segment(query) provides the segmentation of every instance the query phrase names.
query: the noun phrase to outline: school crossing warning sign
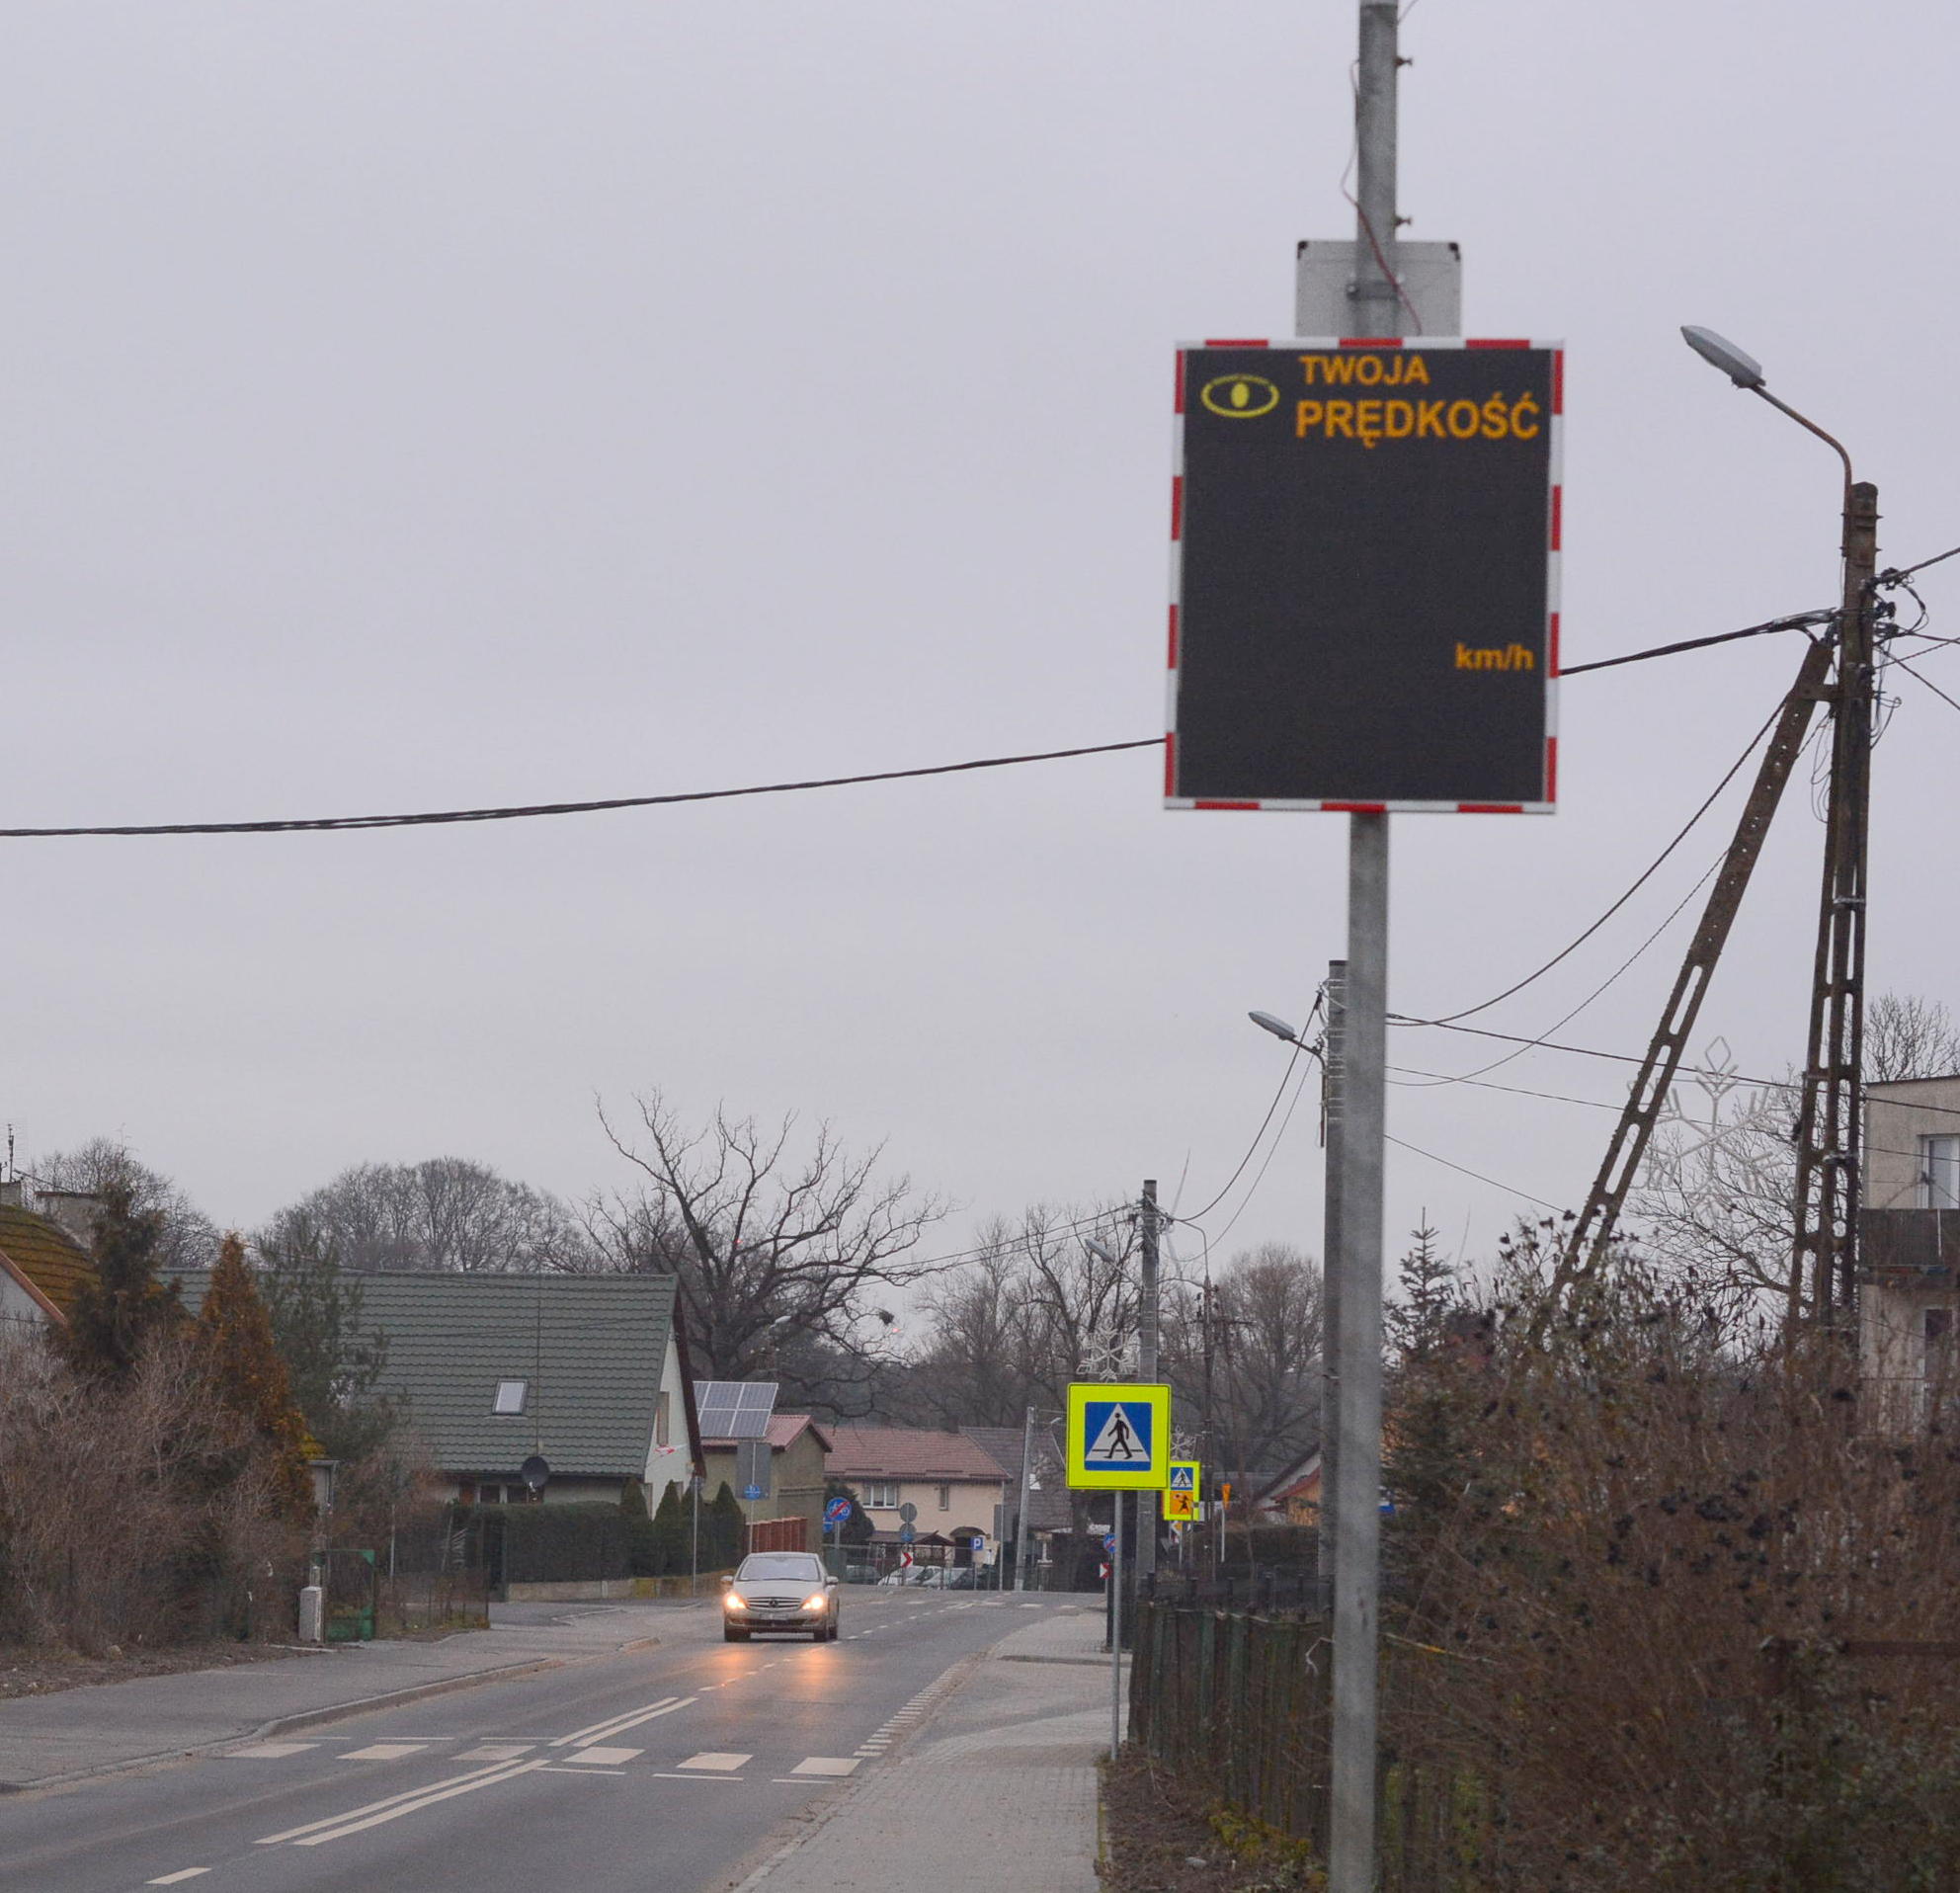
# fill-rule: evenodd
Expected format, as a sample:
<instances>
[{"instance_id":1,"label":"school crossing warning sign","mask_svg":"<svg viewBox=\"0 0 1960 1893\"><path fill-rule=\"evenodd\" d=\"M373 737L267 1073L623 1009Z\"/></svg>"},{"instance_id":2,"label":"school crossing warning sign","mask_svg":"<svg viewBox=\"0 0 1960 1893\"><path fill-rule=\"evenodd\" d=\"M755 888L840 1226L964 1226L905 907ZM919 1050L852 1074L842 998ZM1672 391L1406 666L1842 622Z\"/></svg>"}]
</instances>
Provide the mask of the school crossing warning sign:
<instances>
[{"instance_id":1,"label":"school crossing warning sign","mask_svg":"<svg viewBox=\"0 0 1960 1893\"><path fill-rule=\"evenodd\" d=\"M1156 1384L1092 1382L1071 1384L1068 1390L1067 1457L1069 1486L1078 1489L1112 1490L1164 1489L1170 1474L1170 1388Z\"/></svg>"},{"instance_id":2,"label":"school crossing warning sign","mask_svg":"<svg viewBox=\"0 0 1960 1893\"><path fill-rule=\"evenodd\" d=\"M1169 1523L1186 1523L1198 1519L1201 1481L1199 1462L1172 1461L1162 1505L1162 1516Z\"/></svg>"}]
</instances>

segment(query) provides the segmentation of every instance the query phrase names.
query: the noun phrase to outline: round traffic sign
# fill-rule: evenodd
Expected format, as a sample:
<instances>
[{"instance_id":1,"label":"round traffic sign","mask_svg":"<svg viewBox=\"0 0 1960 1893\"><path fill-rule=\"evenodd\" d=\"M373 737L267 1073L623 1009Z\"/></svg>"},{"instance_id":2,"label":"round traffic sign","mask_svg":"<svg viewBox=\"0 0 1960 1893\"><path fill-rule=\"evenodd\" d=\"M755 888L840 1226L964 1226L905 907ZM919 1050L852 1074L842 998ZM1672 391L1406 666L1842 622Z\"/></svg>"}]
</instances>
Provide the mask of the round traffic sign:
<instances>
[{"instance_id":1,"label":"round traffic sign","mask_svg":"<svg viewBox=\"0 0 1960 1893\"><path fill-rule=\"evenodd\" d=\"M826 1503L823 1516L826 1523L834 1525L840 1524L848 1520L852 1511L852 1500L837 1496Z\"/></svg>"},{"instance_id":2,"label":"round traffic sign","mask_svg":"<svg viewBox=\"0 0 1960 1893\"><path fill-rule=\"evenodd\" d=\"M909 1524L916 1521L917 1515L917 1508L915 1504L908 1502L901 1505L898 1510L899 1516L903 1523Z\"/></svg>"}]
</instances>

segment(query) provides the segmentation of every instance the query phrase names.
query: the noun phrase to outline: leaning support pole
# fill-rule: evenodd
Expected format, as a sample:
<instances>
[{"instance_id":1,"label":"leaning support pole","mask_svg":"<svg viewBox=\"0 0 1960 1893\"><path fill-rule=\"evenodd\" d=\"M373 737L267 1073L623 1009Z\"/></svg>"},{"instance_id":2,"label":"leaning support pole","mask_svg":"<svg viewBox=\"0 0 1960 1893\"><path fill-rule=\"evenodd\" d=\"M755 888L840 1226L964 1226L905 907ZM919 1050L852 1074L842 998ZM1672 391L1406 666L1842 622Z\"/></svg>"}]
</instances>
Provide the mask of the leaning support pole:
<instances>
[{"instance_id":1,"label":"leaning support pole","mask_svg":"<svg viewBox=\"0 0 1960 1893\"><path fill-rule=\"evenodd\" d=\"M1574 1226L1533 1329L1539 1335L1563 1292L1595 1270L1605 1252L1630 1186L1638 1172L1778 804L1801 749L1818 703L1825 696L1833 646L1822 639L1811 644L1781 710L1750 795L1660 1023L1631 1088L1629 1098L1580 1218Z\"/></svg>"}]
</instances>

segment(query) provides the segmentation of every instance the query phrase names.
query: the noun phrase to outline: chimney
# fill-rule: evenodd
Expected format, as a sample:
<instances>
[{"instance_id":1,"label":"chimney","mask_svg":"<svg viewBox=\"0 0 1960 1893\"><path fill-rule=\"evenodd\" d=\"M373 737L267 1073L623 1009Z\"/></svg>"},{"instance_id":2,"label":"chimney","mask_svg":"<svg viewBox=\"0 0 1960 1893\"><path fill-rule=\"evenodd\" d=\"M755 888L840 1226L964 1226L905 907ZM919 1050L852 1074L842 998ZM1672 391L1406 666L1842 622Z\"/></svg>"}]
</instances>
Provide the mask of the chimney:
<instances>
[{"instance_id":1,"label":"chimney","mask_svg":"<svg viewBox=\"0 0 1960 1893\"><path fill-rule=\"evenodd\" d=\"M40 1189L37 1193L37 1212L53 1223L84 1251L92 1251L97 1223L104 1208L103 1198L95 1193Z\"/></svg>"}]
</instances>

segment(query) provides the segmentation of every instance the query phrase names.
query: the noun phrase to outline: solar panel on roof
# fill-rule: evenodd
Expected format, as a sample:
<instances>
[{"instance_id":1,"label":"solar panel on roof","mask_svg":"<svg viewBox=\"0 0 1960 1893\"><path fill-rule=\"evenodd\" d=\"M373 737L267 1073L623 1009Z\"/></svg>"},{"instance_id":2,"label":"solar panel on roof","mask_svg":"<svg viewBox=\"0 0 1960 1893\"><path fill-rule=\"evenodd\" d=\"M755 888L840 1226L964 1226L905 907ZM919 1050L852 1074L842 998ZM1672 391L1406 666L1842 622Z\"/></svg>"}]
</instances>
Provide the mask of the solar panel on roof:
<instances>
[{"instance_id":1,"label":"solar panel on roof","mask_svg":"<svg viewBox=\"0 0 1960 1893\"><path fill-rule=\"evenodd\" d=\"M777 1396L779 1382L699 1381L695 1383L696 1410L702 1437L712 1439L763 1439Z\"/></svg>"}]
</instances>

